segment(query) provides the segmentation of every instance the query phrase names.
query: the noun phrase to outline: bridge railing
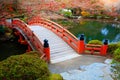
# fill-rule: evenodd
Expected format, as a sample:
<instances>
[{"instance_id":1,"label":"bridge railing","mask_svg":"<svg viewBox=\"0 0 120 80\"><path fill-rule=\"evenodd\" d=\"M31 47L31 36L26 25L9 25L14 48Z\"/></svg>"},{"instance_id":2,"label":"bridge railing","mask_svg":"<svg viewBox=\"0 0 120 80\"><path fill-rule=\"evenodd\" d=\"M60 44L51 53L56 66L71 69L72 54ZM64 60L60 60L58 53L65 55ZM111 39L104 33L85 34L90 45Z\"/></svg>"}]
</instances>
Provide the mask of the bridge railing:
<instances>
[{"instance_id":1,"label":"bridge railing","mask_svg":"<svg viewBox=\"0 0 120 80\"><path fill-rule=\"evenodd\" d=\"M77 52L79 52L79 40L72 34L66 29L59 25L54 22L47 19L44 19L39 17L35 17L29 21L28 24L31 25L40 25L45 27L49 29L59 36L60 37L66 42Z\"/></svg>"},{"instance_id":2,"label":"bridge railing","mask_svg":"<svg viewBox=\"0 0 120 80\"><path fill-rule=\"evenodd\" d=\"M83 33L80 37L80 39L78 39L66 29L61 26L58 24L54 22L47 19L42 18L38 16L35 17L34 17L27 23L30 25L39 25L45 27L49 29L59 36L60 37L72 47L76 52L81 53L79 54L85 53L85 50L90 50L91 52L94 51L98 50L100 53L100 55L106 55L107 47L107 45L104 45L100 46L100 48L95 47L99 45L95 45L94 49L93 46L89 46L91 47L87 48L88 45L84 43L84 37Z\"/></svg>"},{"instance_id":3,"label":"bridge railing","mask_svg":"<svg viewBox=\"0 0 120 80\"><path fill-rule=\"evenodd\" d=\"M18 19L13 19L12 23L13 27L19 27L26 35L30 40L35 47L37 51L38 50L40 53L44 54L43 51L44 47L43 49L43 45L39 40L33 33L30 29L30 28L27 27L29 26L22 21Z\"/></svg>"}]
</instances>

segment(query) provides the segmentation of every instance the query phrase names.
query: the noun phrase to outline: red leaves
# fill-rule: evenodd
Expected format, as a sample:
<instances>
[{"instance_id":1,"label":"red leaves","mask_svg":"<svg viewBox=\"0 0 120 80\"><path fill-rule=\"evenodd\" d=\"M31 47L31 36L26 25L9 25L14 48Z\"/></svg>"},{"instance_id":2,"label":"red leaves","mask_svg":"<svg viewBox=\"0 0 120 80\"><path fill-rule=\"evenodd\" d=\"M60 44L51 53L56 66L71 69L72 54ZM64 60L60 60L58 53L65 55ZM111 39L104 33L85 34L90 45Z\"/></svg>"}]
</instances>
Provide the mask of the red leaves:
<instances>
[{"instance_id":1,"label":"red leaves","mask_svg":"<svg viewBox=\"0 0 120 80\"><path fill-rule=\"evenodd\" d=\"M7 7L7 9L11 12L13 12L13 7L10 3Z\"/></svg>"}]
</instances>

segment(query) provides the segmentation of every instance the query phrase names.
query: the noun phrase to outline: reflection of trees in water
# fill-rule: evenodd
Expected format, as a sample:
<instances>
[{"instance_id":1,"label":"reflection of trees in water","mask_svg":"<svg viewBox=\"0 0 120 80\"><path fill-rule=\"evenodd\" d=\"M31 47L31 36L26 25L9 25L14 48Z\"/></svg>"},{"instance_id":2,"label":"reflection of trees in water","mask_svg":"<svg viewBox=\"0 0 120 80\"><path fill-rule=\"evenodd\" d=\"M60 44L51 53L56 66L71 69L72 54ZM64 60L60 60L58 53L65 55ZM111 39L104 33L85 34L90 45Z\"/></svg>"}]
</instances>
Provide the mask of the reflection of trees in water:
<instances>
[{"instance_id":1,"label":"reflection of trees in water","mask_svg":"<svg viewBox=\"0 0 120 80\"><path fill-rule=\"evenodd\" d=\"M112 23L108 23L104 22L106 23L95 21L88 21L88 20L83 23L85 24L78 24L78 26L74 26L74 27L70 29L71 32L78 37L79 37L79 34L85 34L86 40L85 38L86 42L87 42L91 40L96 39L103 41L104 39L108 39L110 43L111 42L114 40L116 41L120 41L119 39L120 37L119 37L116 35L120 34L120 27L119 29L120 24L114 23L114 26ZM76 24L75 22L74 24ZM117 39L115 38L117 37Z\"/></svg>"},{"instance_id":2,"label":"reflection of trees in water","mask_svg":"<svg viewBox=\"0 0 120 80\"><path fill-rule=\"evenodd\" d=\"M114 40L111 42L116 42L120 41L120 33L116 35Z\"/></svg>"},{"instance_id":3,"label":"reflection of trees in water","mask_svg":"<svg viewBox=\"0 0 120 80\"><path fill-rule=\"evenodd\" d=\"M115 39L116 37L120 32L120 28L117 28L118 24L115 24L107 23L103 30L104 34L102 35L106 34L104 37L108 39L109 39L110 42L113 42L114 41L114 39L117 43L118 39L115 40Z\"/></svg>"},{"instance_id":4,"label":"reflection of trees in water","mask_svg":"<svg viewBox=\"0 0 120 80\"><path fill-rule=\"evenodd\" d=\"M107 28L103 28L101 31L102 34L106 36L109 32Z\"/></svg>"}]
</instances>

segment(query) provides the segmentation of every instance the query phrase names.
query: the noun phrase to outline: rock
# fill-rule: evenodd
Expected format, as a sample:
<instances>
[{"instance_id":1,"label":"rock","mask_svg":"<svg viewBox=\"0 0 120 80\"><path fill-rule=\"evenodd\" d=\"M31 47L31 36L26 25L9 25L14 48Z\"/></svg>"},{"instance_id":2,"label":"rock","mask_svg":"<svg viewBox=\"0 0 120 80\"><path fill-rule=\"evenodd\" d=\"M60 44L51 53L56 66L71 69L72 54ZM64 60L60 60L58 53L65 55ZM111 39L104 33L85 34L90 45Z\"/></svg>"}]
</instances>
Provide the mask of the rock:
<instances>
[{"instance_id":1,"label":"rock","mask_svg":"<svg viewBox=\"0 0 120 80\"><path fill-rule=\"evenodd\" d=\"M79 67L81 71L82 70L85 70L86 66L84 65L83 65Z\"/></svg>"},{"instance_id":2,"label":"rock","mask_svg":"<svg viewBox=\"0 0 120 80\"><path fill-rule=\"evenodd\" d=\"M70 75L69 73L65 72L59 74L63 77L64 80L68 80Z\"/></svg>"},{"instance_id":3,"label":"rock","mask_svg":"<svg viewBox=\"0 0 120 80\"><path fill-rule=\"evenodd\" d=\"M103 62L106 64L111 64L112 63L112 59L107 59Z\"/></svg>"},{"instance_id":4,"label":"rock","mask_svg":"<svg viewBox=\"0 0 120 80\"><path fill-rule=\"evenodd\" d=\"M94 63L87 66L83 65L84 66L80 66L80 70L78 69L69 71L62 73L61 72L61 76L62 76L64 80L113 80L111 76L111 65L107 65L109 64L111 60L106 60L105 63ZM106 63L108 64L105 64Z\"/></svg>"},{"instance_id":5,"label":"rock","mask_svg":"<svg viewBox=\"0 0 120 80\"><path fill-rule=\"evenodd\" d=\"M75 69L77 70L71 70L67 72L70 74L79 74L83 71L79 70Z\"/></svg>"},{"instance_id":6,"label":"rock","mask_svg":"<svg viewBox=\"0 0 120 80\"><path fill-rule=\"evenodd\" d=\"M80 69L85 70L89 70L96 69L94 70L102 68L107 66L107 64L101 63L95 63L91 64L87 66L80 66Z\"/></svg>"}]
</instances>

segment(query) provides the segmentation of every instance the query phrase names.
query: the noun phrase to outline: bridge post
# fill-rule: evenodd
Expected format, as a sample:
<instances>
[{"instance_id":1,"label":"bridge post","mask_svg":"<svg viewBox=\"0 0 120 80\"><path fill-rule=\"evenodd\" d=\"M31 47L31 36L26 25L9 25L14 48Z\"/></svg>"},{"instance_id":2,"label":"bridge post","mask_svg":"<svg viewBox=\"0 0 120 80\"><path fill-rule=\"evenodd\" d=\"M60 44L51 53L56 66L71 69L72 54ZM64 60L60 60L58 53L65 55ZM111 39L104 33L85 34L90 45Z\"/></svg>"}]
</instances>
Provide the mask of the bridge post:
<instances>
[{"instance_id":1,"label":"bridge post","mask_svg":"<svg viewBox=\"0 0 120 80\"><path fill-rule=\"evenodd\" d=\"M21 43L23 39L22 40L22 35L20 33L19 36L18 42Z\"/></svg>"},{"instance_id":2,"label":"bridge post","mask_svg":"<svg viewBox=\"0 0 120 80\"><path fill-rule=\"evenodd\" d=\"M31 50L31 48L29 44L28 43L26 52L30 52Z\"/></svg>"},{"instance_id":3,"label":"bridge post","mask_svg":"<svg viewBox=\"0 0 120 80\"><path fill-rule=\"evenodd\" d=\"M50 62L50 50L49 46L48 41L46 38L44 41L44 52L47 58L47 61Z\"/></svg>"},{"instance_id":4,"label":"bridge post","mask_svg":"<svg viewBox=\"0 0 120 80\"><path fill-rule=\"evenodd\" d=\"M84 38L84 34L81 34L80 38L78 42L78 51L80 54L84 53L85 47Z\"/></svg>"},{"instance_id":5,"label":"bridge post","mask_svg":"<svg viewBox=\"0 0 120 80\"><path fill-rule=\"evenodd\" d=\"M105 40L103 46L102 44L101 54L99 55L104 56L107 54L108 44L108 40Z\"/></svg>"}]
</instances>

